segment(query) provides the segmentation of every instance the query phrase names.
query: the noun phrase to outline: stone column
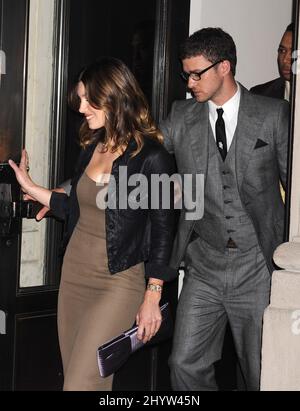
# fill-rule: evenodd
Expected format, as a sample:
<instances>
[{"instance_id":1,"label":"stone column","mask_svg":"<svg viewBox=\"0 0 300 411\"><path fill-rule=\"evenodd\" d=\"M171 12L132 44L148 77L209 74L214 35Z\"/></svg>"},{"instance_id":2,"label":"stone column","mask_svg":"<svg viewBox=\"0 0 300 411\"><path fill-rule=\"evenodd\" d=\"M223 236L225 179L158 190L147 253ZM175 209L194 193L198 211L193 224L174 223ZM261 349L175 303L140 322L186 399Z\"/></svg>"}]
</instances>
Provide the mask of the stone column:
<instances>
[{"instance_id":1,"label":"stone column","mask_svg":"<svg viewBox=\"0 0 300 411\"><path fill-rule=\"evenodd\" d=\"M299 56L298 62L294 63L292 68L297 77L295 107L293 153L292 166L291 204L290 213L290 230L289 234L290 242L280 245L275 252L274 259L277 266L283 269L282 271L274 271L272 278L271 301L265 312L264 319L262 349L261 391L300 391L300 186L299 182L300 174L300 82L298 76L300 72ZM294 51L294 58L299 55L299 51ZM299 31L298 48L300 47L300 33Z\"/></svg>"},{"instance_id":2,"label":"stone column","mask_svg":"<svg viewBox=\"0 0 300 411\"><path fill-rule=\"evenodd\" d=\"M289 242L279 246L275 252L274 257L275 264L284 269L284 270L273 272L272 281L271 299L270 304L265 311L263 333L262 358L261 391L296 391L300 390L300 243L296 242Z\"/></svg>"}]
</instances>

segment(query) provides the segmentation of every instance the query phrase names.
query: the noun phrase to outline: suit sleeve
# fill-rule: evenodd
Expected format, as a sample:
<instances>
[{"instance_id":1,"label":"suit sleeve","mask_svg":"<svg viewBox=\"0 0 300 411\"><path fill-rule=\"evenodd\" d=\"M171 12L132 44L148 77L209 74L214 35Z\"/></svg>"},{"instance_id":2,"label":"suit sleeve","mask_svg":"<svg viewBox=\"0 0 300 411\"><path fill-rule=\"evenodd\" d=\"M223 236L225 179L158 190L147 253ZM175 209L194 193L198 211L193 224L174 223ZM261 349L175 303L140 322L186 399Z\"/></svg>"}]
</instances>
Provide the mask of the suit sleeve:
<instances>
[{"instance_id":1,"label":"suit sleeve","mask_svg":"<svg viewBox=\"0 0 300 411\"><path fill-rule=\"evenodd\" d=\"M287 159L289 140L289 121L290 107L288 103L283 100L281 105L280 105L277 122L276 133L276 148L278 165L279 167L280 177L284 190L286 187L287 165Z\"/></svg>"},{"instance_id":2,"label":"suit sleeve","mask_svg":"<svg viewBox=\"0 0 300 411\"><path fill-rule=\"evenodd\" d=\"M172 106L171 112L169 114L167 118L160 123L159 128L161 131L163 135L163 143L165 147L170 154L174 154L173 135L172 128L173 130L174 124L174 114L176 105L176 101Z\"/></svg>"}]
</instances>

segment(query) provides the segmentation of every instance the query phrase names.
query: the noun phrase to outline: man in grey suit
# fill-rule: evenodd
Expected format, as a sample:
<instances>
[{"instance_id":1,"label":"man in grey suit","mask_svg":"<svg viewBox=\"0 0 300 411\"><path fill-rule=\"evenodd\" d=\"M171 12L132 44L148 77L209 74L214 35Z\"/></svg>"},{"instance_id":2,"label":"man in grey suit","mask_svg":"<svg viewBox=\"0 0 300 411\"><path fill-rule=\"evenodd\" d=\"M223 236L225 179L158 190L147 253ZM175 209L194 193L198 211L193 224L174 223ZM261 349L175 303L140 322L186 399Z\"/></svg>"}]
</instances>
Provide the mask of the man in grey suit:
<instances>
[{"instance_id":1,"label":"man in grey suit","mask_svg":"<svg viewBox=\"0 0 300 411\"><path fill-rule=\"evenodd\" d=\"M161 124L165 145L170 152L175 154L179 174L203 174L205 179L204 190L204 217L198 220L187 220L185 210L181 213L171 261L172 267L178 267L183 259L185 266L185 276L178 306L173 347L170 363L173 390L217 390L213 364L220 359L226 325L229 320L237 353L247 390L259 390L261 337L263 312L269 302L273 250L283 241L284 207L279 190L278 179L285 183L286 173L288 130L288 102L254 95L235 81L236 49L232 37L219 28L207 28L198 31L188 38L181 47L182 75L193 95L192 99L175 102L167 119Z\"/></svg>"}]
</instances>

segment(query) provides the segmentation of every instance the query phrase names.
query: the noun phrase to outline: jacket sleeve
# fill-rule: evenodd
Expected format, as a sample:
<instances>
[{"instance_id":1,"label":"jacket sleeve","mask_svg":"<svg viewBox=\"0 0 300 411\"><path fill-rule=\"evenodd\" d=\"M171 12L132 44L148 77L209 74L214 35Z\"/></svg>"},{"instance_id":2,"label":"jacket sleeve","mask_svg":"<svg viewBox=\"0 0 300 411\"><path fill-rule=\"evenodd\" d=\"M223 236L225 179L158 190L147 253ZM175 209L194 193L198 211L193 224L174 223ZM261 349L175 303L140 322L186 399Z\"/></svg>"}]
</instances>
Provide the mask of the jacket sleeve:
<instances>
[{"instance_id":1,"label":"jacket sleeve","mask_svg":"<svg viewBox=\"0 0 300 411\"><path fill-rule=\"evenodd\" d=\"M69 205L70 199L68 195L64 193L62 193L52 192L52 194L50 200L50 208L54 215L54 216L63 220L66 220L69 212Z\"/></svg>"},{"instance_id":2,"label":"jacket sleeve","mask_svg":"<svg viewBox=\"0 0 300 411\"><path fill-rule=\"evenodd\" d=\"M61 193L53 192L50 199L50 208L53 213L56 217L61 219L66 220L69 214L70 207L71 201L74 201L74 192L72 191L72 187L74 184L74 182L78 180L78 176L80 175L82 166L84 161L85 152L86 151L82 150L77 161L75 168L75 175L73 178L66 181L59 185L59 187L62 187L67 193Z\"/></svg>"},{"instance_id":3,"label":"jacket sleeve","mask_svg":"<svg viewBox=\"0 0 300 411\"><path fill-rule=\"evenodd\" d=\"M162 187L161 184L159 190L156 190L157 184L149 184L150 190L149 197L150 201L149 214L151 226L151 234L149 259L145 267L145 272L146 278L150 277L169 281L173 279L177 276L177 270L172 268L168 265L171 254L176 226L176 212L173 205L174 199L174 193L173 184L167 184ZM148 177L150 182L152 181L151 176L164 177L167 181L175 172L175 166L173 158L163 147L150 159L149 172ZM163 197L163 190L165 195L168 189L170 197L167 196ZM157 206L153 206L153 200L157 200ZM168 197L171 201L167 201ZM157 199L152 198L157 196Z\"/></svg>"}]
</instances>

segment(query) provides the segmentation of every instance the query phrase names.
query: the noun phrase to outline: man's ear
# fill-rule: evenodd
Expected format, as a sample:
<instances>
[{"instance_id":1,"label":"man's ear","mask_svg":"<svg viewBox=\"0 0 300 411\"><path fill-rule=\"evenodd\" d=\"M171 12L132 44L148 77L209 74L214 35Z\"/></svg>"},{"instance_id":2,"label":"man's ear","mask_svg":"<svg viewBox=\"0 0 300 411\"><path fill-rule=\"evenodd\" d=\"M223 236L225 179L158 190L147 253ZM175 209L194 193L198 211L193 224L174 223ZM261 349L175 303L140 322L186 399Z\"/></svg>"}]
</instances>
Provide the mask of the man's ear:
<instances>
[{"instance_id":1,"label":"man's ear","mask_svg":"<svg viewBox=\"0 0 300 411\"><path fill-rule=\"evenodd\" d=\"M220 64L222 72L222 73L224 76L230 73L231 69L231 65L229 61L227 60L225 60L220 63Z\"/></svg>"}]
</instances>

